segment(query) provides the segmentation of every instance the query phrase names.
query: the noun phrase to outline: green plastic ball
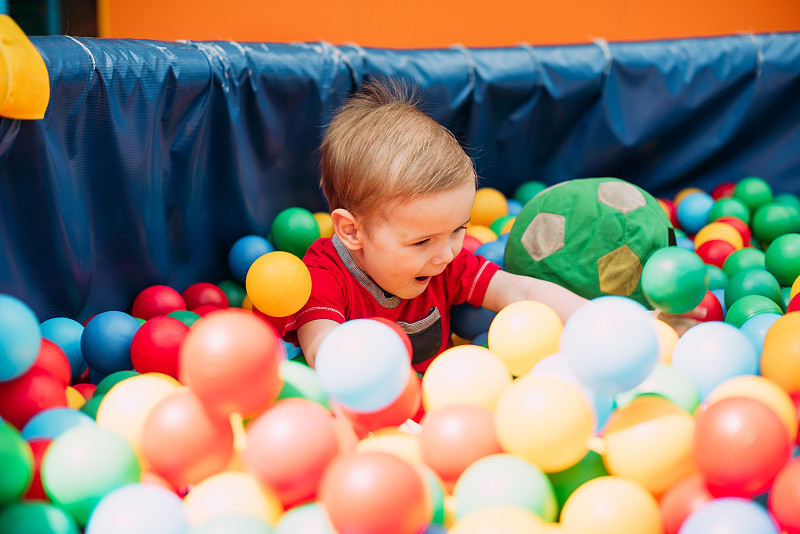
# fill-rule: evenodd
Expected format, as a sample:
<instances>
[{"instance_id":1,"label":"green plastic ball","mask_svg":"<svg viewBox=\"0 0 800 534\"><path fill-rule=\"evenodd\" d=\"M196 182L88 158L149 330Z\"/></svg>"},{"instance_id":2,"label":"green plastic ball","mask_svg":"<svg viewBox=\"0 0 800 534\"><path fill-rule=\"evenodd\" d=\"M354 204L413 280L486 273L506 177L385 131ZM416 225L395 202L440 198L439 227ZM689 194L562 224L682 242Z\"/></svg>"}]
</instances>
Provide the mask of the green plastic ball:
<instances>
[{"instance_id":1,"label":"green plastic ball","mask_svg":"<svg viewBox=\"0 0 800 534\"><path fill-rule=\"evenodd\" d=\"M134 370L123 370L112 373L101 380L97 385L93 393L93 397L100 397L104 395L115 385L121 381L134 376L138 376L140 373Z\"/></svg>"},{"instance_id":2,"label":"green plastic ball","mask_svg":"<svg viewBox=\"0 0 800 534\"><path fill-rule=\"evenodd\" d=\"M753 234L760 242L768 244L780 236L789 233L797 233L800 229L800 212L793 206L783 203L773 201L760 206L754 213L751 223Z\"/></svg>"},{"instance_id":3,"label":"green plastic ball","mask_svg":"<svg viewBox=\"0 0 800 534\"><path fill-rule=\"evenodd\" d=\"M681 314L692 310L703 300L708 289L708 280L707 269L701 258L692 252L678 246L671 246L660 249L653 253L644 265L641 278L643 291L648 301L652 306L670 314Z\"/></svg>"},{"instance_id":4,"label":"green plastic ball","mask_svg":"<svg viewBox=\"0 0 800 534\"><path fill-rule=\"evenodd\" d=\"M765 268L765 254L762 250L752 247L746 247L735 251L728 256L723 265L723 269L729 278L741 270L749 268Z\"/></svg>"},{"instance_id":5,"label":"green plastic ball","mask_svg":"<svg viewBox=\"0 0 800 534\"><path fill-rule=\"evenodd\" d=\"M93 509L106 494L124 485L139 482L141 478L141 465L136 452L124 437L108 429L93 424L76 426L66 431L53 440L42 462L41 473L43 487L51 502L61 507L82 527L86 524Z\"/></svg>"},{"instance_id":6,"label":"green plastic ball","mask_svg":"<svg viewBox=\"0 0 800 534\"><path fill-rule=\"evenodd\" d=\"M169 312L167 316L177 319L182 322L187 326L191 327L195 322L202 317L198 314L189 310L174 310L176 311Z\"/></svg>"},{"instance_id":7,"label":"green plastic ball","mask_svg":"<svg viewBox=\"0 0 800 534\"><path fill-rule=\"evenodd\" d=\"M781 288L781 298L780 307L785 314L792 297L791 292L792 288L787 286Z\"/></svg>"},{"instance_id":8,"label":"green plastic ball","mask_svg":"<svg viewBox=\"0 0 800 534\"><path fill-rule=\"evenodd\" d=\"M277 250L288 252L302 258L312 243L320 237L319 226L316 219L310 211L299 207L293 207L282 210L276 217L273 222L270 233L270 241Z\"/></svg>"},{"instance_id":9,"label":"green plastic ball","mask_svg":"<svg viewBox=\"0 0 800 534\"><path fill-rule=\"evenodd\" d=\"M246 288L237 281L228 279L230 280L225 280L219 283L218 286L225 294L228 299L229 305L231 307L241 308L246 296Z\"/></svg>"},{"instance_id":10,"label":"green plastic ball","mask_svg":"<svg viewBox=\"0 0 800 534\"><path fill-rule=\"evenodd\" d=\"M729 281L729 277L725 271L715 265L707 264L706 266L709 282L708 290L720 289L724 289Z\"/></svg>"},{"instance_id":11,"label":"green plastic ball","mask_svg":"<svg viewBox=\"0 0 800 534\"><path fill-rule=\"evenodd\" d=\"M100 404L105 396L103 395L94 395L89 399L81 406L79 410L84 413L96 420Z\"/></svg>"},{"instance_id":12,"label":"green plastic ball","mask_svg":"<svg viewBox=\"0 0 800 534\"><path fill-rule=\"evenodd\" d=\"M306 365L302 363L291 360L285 360L281 362L280 372L284 382L275 402L282 399L297 397L313 401L330 410L331 406L329 400L328 395L322 387L315 371Z\"/></svg>"},{"instance_id":13,"label":"green plastic ball","mask_svg":"<svg viewBox=\"0 0 800 534\"><path fill-rule=\"evenodd\" d=\"M751 217L751 211L742 200L734 197L725 197L717 199L708 214L708 221L712 222L724 216L732 216L737 218L749 225Z\"/></svg>"},{"instance_id":14,"label":"green plastic ball","mask_svg":"<svg viewBox=\"0 0 800 534\"><path fill-rule=\"evenodd\" d=\"M560 511L569 496L579 487L586 482L595 478L609 475L603 462L602 455L593 450L589 450L585 456L578 462L572 466L562 471L546 473L552 485Z\"/></svg>"},{"instance_id":15,"label":"green plastic ball","mask_svg":"<svg viewBox=\"0 0 800 534\"><path fill-rule=\"evenodd\" d=\"M16 428L8 423L0 422L0 507L18 501L25 493L29 487L33 478L34 468L34 462L32 450Z\"/></svg>"},{"instance_id":16,"label":"green plastic ball","mask_svg":"<svg viewBox=\"0 0 800 534\"><path fill-rule=\"evenodd\" d=\"M791 286L800 274L800 234L796 233L789 233L779 237L768 246L765 255L765 268L775 276L781 286Z\"/></svg>"},{"instance_id":17,"label":"green plastic ball","mask_svg":"<svg viewBox=\"0 0 800 534\"><path fill-rule=\"evenodd\" d=\"M779 194L775 196L774 201L795 207L800 213L800 197L794 194L785 192Z\"/></svg>"},{"instance_id":18,"label":"green plastic ball","mask_svg":"<svg viewBox=\"0 0 800 534\"><path fill-rule=\"evenodd\" d=\"M62 509L49 503L38 501L26 501L20 503L16 503L0 511L0 522L3 534L79 534L80 530L75 521Z\"/></svg>"},{"instance_id":19,"label":"green plastic ball","mask_svg":"<svg viewBox=\"0 0 800 534\"><path fill-rule=\"evenodd\" d=\"M728 284L725 289L724 295L726 307L730 308L736 300L748 295L761 295L770 299L779 304L781 300L781 289L777 280L771 273L764 269L756 268L748 268L740 271L730 278Z\"/></svg>"},{"instance_id":20,"label":"green plastic ball","mask_svg":"<svg viewBox=\"0 0 800 534\"><path fill-rule=\"evenodd\" d=\"M633 389L615 396L615 407L620 408L626 406L636 398L645 395L658 395L667 399L690 414L693 414L700 403L699 393L697 388L691 380L685 374L668 364L658 362L647 378Z\"/></svg>"},{"instance_id":21,"label":"green plastic ball","mask_svg":"<svg viewBox=\"0 0 800 534\"><path fill-rule=\"evenodd\" d=\"M771 187L766 181L759 177L752 176L741 179L737 184L733 192L733 197L739 199L745 203L752 214L760 206L773 200L773 193Z\"/></svg>"},{"instance_id":22,"label":"green plastic ball","mask_svg":"<svg viewBox=\"0 0 800 534\"><path fill-rule=\"evenodd\" d=\"M515 219L515 215L506 215L497 219L491 223L490 228L495 234L499 236L504 233L508 233L509 230L503 231L504 228L508 222Z\"/></svg>"},{"instance_id":23,"label":"green plastic ball","mask_svg":"<svg viewBox=\"0 0 800 534\"><path fill-rule=\"evenodd\" d=\"M728 310L725 316L725 322L739 328L748 320L757 315L764 313L774 313L782 316L783 313L780 307L776 302L769 298L761 295L747 295L735 301Z\"/></svg>"},{"instance_id":24,"label":"green plastic ball","mask_svg":"<svg viewBox=\"0 0 800 534\"><path fill-rule=\"evenodd\" d=\"M547 188L547 186L544 182L534 180L530 181L527 181L521 184L515 191L513 198L524 205L540 192Z\"/></svg>"}]
</instances>

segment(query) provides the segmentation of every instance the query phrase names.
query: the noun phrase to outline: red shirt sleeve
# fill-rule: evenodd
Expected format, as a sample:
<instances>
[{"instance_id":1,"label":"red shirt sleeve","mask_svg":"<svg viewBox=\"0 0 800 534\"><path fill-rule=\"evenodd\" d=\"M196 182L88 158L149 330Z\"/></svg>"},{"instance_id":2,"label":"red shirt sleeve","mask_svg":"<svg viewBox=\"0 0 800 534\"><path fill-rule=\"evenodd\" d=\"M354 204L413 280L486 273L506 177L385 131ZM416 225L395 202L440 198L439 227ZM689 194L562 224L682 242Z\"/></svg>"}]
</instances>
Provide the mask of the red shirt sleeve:
<instances>
[{"instance_id":1,"label":"red shirt sleeve","mask_svg":"<svg viewBox=\"0 0 800 534\"><path fill-rule=\"evenodd\" d=\"M481 307L490 282L496 272L500 270L500 266L463 248L459 254L448 267L446 271L446 285L453 305L466 302L477 307Z\"/></svg>"}]
</instances>

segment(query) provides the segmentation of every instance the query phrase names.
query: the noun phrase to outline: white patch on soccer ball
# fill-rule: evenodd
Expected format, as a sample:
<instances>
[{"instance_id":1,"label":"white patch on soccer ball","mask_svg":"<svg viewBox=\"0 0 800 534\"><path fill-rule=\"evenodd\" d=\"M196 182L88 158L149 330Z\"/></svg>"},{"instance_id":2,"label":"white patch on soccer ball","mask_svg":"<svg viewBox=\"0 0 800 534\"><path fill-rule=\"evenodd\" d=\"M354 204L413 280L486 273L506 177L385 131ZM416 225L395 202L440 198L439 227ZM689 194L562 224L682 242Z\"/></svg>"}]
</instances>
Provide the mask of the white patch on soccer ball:
<instances>
[{"instance_id":1,"label":"white patch on soccer ball","mask_svg":"<svg viewBox=\"0 0 800 534\"><path fill-rule=\"evenodd\" d=\"M533 219L528 226L521 237L520 241L524 248L534 261L539 261L553 253L563 248L565 243L565 216L549 213L538 213Z\"/></svg>"},{"instance_id":2,"label":"white patch on soccer ball","mask_svg":"<svg viewBox=\"0 0 800 534\"><path fill-rule=\"evenodd\" d=\"M640 191L630 184L622 182L617 182L611 181L598 184L598 201L611 207L625 214L629 213L639 208L646 206L646 200Z\"/></svg>"}]
</instances>

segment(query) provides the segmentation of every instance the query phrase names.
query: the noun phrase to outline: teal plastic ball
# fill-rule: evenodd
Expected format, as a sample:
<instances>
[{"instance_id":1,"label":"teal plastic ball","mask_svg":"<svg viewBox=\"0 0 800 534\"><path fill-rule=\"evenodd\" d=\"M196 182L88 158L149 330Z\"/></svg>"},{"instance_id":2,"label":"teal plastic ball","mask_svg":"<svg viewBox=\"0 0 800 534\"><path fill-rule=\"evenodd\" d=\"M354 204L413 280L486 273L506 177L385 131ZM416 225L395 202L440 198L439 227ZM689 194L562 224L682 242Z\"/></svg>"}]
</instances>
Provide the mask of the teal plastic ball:
<instances>
[{"instance_id":1,"label":"teal plastic ball","mask_svg":"<svg viewBox=\"0 0 800 534\"><path fill-rule=\"evenodd\" d=\"M740 271L730 278L725 290L725 300L726 306L730 309L735 301L745 296L752 295L761 295L774 301L775 303L780 304L781 300L781 289L777 280L771 273L766 270L757 268L748 268Z\"/></svg>"},{"instance_id":2,"label":"teal plastic ball","mask_svg":"<svg viewBox=\"0 0 800 534\"><path fill-rule=\"evenodd\" d=\"M775 276L781 286L791 286L800 274L800 234L796 233L790 233L781 236L769 245L765 253L765 268Z\"/></svg>"},{"instance_id":3,"label":"teal plastic ball","mask_svg":"<svg viewBox=\"0 0 800 534\"><path fill-rule=\"evenodd\" d=\"M706 266L699 256L681 247L674 246L662 248L653 253L644 265L642 273L642 285L644 293L649 303L654 307L671 314L681 314L693 310L704 298L709 284Z\"/></svg>"},{"instance_id":4,"label":"teal plastic ball","mask_svg":"<svg viewBox=\"0 0 800 534\"><path fill-rule=\"evenodd\" d=\"M781 308L776 302L769 298L761 295L747 295L738 299L729 307L725 316L725 322L739 328L747 321L757 315L764 313L773 313L783 315Z\"/></svg>"},{"instance_id":5,"label":"teal plastic ball","mask_svg":"<svg viewBox=\"0 0 800 534\"><path fill-rule=\"evenodd\" d=\"M773 200L773 194L771 186L764 180L760 177L750 176L742 179L737 183L732 196L739 199L745 203L753 214L758 207Z\"/></svg>"},{"instance_id":6,"label":"teal plastic ball","mask_svg":"<svg viewBox=\"0 0 800 534\"><path fill-rule=\"evenodd\" d=\"M269 238L275 249L291 253L302 258L312 243L320 237L319 226L315 217L310 211L299 207L292 207L283 210L278 214L273 222Z\"/></svg>"}]
</instances>

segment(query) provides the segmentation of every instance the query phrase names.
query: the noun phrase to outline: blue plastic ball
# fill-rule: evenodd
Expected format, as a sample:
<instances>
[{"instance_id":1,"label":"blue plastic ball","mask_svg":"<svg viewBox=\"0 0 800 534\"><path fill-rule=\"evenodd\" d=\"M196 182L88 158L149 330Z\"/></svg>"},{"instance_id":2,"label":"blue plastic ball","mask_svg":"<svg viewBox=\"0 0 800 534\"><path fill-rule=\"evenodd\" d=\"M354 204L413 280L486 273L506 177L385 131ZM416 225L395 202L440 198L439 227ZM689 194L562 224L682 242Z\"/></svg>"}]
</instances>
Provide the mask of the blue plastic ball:
<instances>
[{"instance_id":1,"label":"blue plastic ball","mask_svg":"<svg viewBox=\"0 0 800 534\"><path fill-rule=\"evenodd\" d=\"M228 259L229 268L234 278L242 284L245 284L247 273L254 261L263 255L276 250L267 238L259 235L247 235L238 239L229 250Z\"/></svg>"},{"instance_id":2,"label":"blue plastic ball","mask_svg":"<svg viewBox=\"0 0 800 534\"><path fill-rule=\"evenodd\" d=\"M769 513L764 507L753 500L733 497L723 497L709 501L693 510L685 520L680 529L678 534L780 534L781 530L777 526Z\"/></svg>"},{"instance_id":3,"label":"blue plastic ball","mask_svg":"<svg viewBox=\"0 0 800 534\"><path fill-rule=\"evenodd\" d=\"M763 351L764 340L766 336L767 332L774 322L778 320L782 315L774 313L763 313L754 316L746 320L742 325L740 329L748 338L752 343L759 360Z\"/></svg>"},{"instance_id":4,"label":"blue plastic ball","mask_svg":"<svg viewBox=\"0 0 800 534\"><path fill-rule=\"evenodd\" d=\"M475 250L475 254L479 255L503 268L504 266L505 242L498 240L494 240L482 244Z\"/></svg>"},{"instance_id":5,"label":"blue plastic ball","mask_svg":"<svg viewBox=\"0 0 800 534\"><path fill-rule=\"evenodd\" d=\"M468 303L462 303L451 307L451 321L450 330L462 339L471 340L480 334L488 331L490 325L497 313L482 307L475 307Z\"/></svg>"},{"instance_id":6,"label":"blue plastic ball","mask_svg":"<svg viewBox=\"0 0 800 534\"><path fill-rule=\"evenodd\" d=\"M522 203L515 199L508 199L507 201L508 215L515 216L519 214L523 207Z\"/></svg>"},{"instance_id":7,"label":"blue plastic ball","mask_svg":"<svg viewBox=\"0 0 800 534\"><path fill-rule=\"evenodd\" d=\"M75 379L81 375L86 369L87 365L80 348L81 338L84 328L82 324L72 319L64 317L55 317L45 321L40 325L41 329L42 337L46 338L55 343L63 350L69 361L71 370L72 378Z\"/></svg>"},{"instance_id":8,"label":"blue plastic ball","mask_svg":"<svg viewBox=\"0 0 800 534\"><path fill-rule=\"evenodd\" d=\"M183 507L183 502L177 494L158 485L142 483L131 483L112 490L101 498L92 512L86 527L86 534L106 534L110 533L123 534L149 533L158 534L185 534L189 528L189 522Z\"/></svg>"},{"instance_id":9,"label":"blue plastic ball","mask_svg":"<svg viewBox=\"0 0 800 534\"><path fill-rule=\"evenodd\" d=\"M676 215L681 228L688 234L695 234L708 223L708 215L715 202L713 198L708 193L700 191L686 195L680 202L677 207Z\"/></svg>"},{"instance_id":10,"label":"blue plastic ball","mask_svg":"<svg viewBox=\"0 0 800 534\"><path fill-rule=\"evenodd\" d=\"M117 371L134 369L131 359L130 348L132 339L141 324L136 318L124 312L111 310L102 312L91 318L84 328L81 338L81 351L90 368L105 376Z\"/></svg>"},{"instance_id":11,"label":"blue plastic ball","mask_svg":"<svg viewBox=\"0 0 800 534\"><path fill-rule=\"evenodd\" d=\"M65 431L75 426L90 424L92 425L96 424L94 419L82 411L71 408L61 407L44 410L33 416L25 425L22 429L21 435L25 440L29 441L37 439L54 439Z\"/></svg>"},{"instance_id":12,"label":"blue plastic ball","mask_svg":"<svg viewBox=\"0 0 800 534\"><path fill-rule=\"evenodd\" d=\"M32 367L38 355L41 344L41 331L38 319L32 309L15 297L8 295L0 295L0 381L7 381L21 376Z\"/></svg>"}]
</instances>

